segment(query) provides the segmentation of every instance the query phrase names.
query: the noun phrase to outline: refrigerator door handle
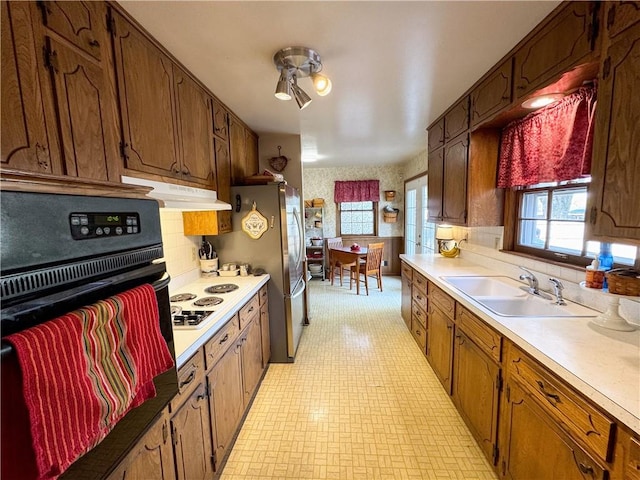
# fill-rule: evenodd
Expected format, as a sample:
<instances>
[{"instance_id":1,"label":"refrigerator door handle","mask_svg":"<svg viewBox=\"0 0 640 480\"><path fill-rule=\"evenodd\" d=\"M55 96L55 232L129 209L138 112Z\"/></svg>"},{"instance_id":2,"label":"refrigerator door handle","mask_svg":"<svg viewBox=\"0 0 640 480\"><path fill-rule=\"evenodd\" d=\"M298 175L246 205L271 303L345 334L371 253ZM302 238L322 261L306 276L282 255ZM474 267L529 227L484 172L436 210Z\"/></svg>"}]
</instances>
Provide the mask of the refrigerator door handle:
<instances>
[{"instance_id":1,"label":"refrigerator door handle","mask_svg":"<svg viewBox=\"0 0 640 480\"><path fill-rule=\"evenodd\" d=\"M290 295L285 295L290 298L292 298L290 299L296 298L301 295L304 291L306 287L306 285L303 277L300 277L297 282L295 287Z\"/></svg>"},{"instance_id":2,"label":"refrigerator door handle","mask_svg":"<svg viewBox=\"0 0 640 480\"><path fill-rule=\"evenodd\" d=\"M299 253L298 257L296 261L296 270L298 270L303 260L303 252L305 251L304 236L304 232L300 215L297 209L294 206L293 212L299 232L300 245L299 246Z\"/></svg>"}]
</instances>

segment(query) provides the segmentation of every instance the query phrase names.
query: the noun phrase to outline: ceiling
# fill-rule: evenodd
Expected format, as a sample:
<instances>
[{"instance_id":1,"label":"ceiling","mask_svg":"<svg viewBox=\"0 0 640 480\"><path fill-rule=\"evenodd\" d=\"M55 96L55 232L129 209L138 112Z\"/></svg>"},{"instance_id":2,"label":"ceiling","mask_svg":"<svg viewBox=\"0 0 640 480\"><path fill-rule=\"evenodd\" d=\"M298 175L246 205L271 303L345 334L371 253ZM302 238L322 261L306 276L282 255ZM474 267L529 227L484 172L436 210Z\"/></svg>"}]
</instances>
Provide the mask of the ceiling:
<instances>
[{"instance_id":1,"label":"ceiling","mask_svg":"<svg viewBox=\"0 0 640 480\"><path fill-rule=\"evenodd\" d=\"M126 10L259 135L272 133L301 135L302 155L306 168L390 164L403 162L414 157L426 148L425 128L512 48L560 2L556 1L522 1L377 1L294 1L148 1L120 1ZM334 88L327 97L316 96L309 78L299 79L299 85L314 99L306 109L300 111L294 101L281 101L274 97L278 73L272 61L275 51L288 46L306 46L314 49L322 56L323 73L331 78Z\"/></svg>"}]
</instances>

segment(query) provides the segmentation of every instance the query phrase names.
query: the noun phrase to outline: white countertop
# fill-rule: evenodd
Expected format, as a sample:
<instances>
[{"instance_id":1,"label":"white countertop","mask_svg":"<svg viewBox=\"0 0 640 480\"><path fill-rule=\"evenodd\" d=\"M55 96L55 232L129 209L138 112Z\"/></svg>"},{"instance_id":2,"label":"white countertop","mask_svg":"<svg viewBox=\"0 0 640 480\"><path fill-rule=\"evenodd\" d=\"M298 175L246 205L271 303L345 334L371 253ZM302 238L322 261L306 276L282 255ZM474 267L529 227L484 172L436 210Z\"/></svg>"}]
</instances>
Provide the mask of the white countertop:
<instances>
[{"instance_id":1,"label":"white countertop","mask_svg":"<svg viewBox=\"0 0 640 480\"><path fill-rule=\"evenodd\" d=\"M636 433L640 435L640 331L622 332L605 329L596 325L586 317L510 317L498 316L441 279L442 276L479 275L495 276L499 273L460 258L451 259L436 255L425 254L421 255L399 255L402 259L499 332L517 345Z\"/></svg>"},{"instance_id":2,"label":"white countertop","mask_svg":"<svg viewBox=\"0 0 640 480\"><path fill-rule=\"evenodd\" d=\"M238 285L238 289L225 295L225 301L216 307L212 318L208 320L202 328L193 330L177 329L173 330L177 369L181 366L216 333L221 329L224 325L245 303L251 299L271 277L267 274L257 277L253 276L217 277L200 278L171 292L171 295L202 290L206 286L224 283L232 283Z\"/></svg>"}]
</instances>

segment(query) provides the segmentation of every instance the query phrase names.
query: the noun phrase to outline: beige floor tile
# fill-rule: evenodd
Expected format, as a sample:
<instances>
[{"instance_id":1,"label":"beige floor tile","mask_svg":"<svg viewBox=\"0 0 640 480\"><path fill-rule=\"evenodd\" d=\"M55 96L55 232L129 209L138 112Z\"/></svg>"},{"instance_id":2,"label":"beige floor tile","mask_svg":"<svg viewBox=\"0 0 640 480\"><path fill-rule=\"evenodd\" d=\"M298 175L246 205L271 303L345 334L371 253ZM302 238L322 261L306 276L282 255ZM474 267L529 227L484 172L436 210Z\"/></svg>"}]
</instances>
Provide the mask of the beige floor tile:
<instances>
[{"instance_id":1,"label":"beige floor tile","mask_svg":"<svg viewBox=\"0 0 640 480\"><path fill-rule=\"evenodd\" d=\"M263 479L428 479L493 480L497 478L400 317L400 280L385 277L384 292L371 289L369 297L320 281L311 282L311 325L306 326L294 364L274 364L270 366L229 458L222 476L222 480Z\"/></svg>"}]
</instances>

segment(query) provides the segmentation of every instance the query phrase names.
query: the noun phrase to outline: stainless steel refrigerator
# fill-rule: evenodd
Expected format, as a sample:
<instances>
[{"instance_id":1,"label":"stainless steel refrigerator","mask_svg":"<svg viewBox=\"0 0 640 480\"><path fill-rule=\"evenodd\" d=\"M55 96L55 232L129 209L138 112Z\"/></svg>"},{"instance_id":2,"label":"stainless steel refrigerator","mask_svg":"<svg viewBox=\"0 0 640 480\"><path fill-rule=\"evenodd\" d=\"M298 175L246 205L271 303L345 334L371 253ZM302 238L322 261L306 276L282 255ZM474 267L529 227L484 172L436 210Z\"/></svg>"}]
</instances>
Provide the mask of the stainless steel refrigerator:
<instances>
[{"instance_id":1,"label":"stainless steel refrigerator","mask_svg":"<svg viewBox=\"0 0 640 480\"><path fill-rule=\"evenodd\" d=\"M304 294L306 283L303 273L303 264L305 255L303 225L300 196L295 188L283 183L273 183L265 185L232 187L233 223L233 233L218 236L214 240L221 262L249 263L253 270L261 268L272 276L268 282L271 344L271 362L283 363L294 361L297 348L303 331L304 317ZM259 239L253 239L242 230L242 219L251 211L254 201L258 212L267 219L267 230Z\"/></svg>"}]
</instances>

